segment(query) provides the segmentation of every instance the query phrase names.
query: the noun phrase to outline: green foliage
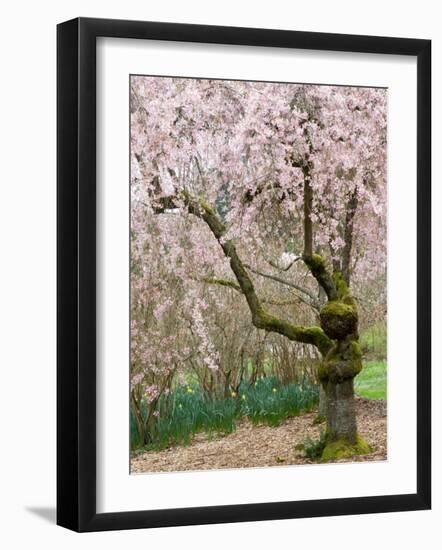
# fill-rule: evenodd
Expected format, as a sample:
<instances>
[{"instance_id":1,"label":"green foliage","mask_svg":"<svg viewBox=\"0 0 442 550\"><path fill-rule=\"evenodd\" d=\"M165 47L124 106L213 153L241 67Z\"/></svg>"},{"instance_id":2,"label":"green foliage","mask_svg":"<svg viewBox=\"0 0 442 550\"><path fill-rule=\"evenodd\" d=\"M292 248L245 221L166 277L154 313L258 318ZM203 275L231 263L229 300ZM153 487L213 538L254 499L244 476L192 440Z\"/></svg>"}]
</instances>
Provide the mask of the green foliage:
<instances>
[{"instance_id":1,"label":"green foliage","mask_svg":"<svg viewBox=\"0 0 442 550\"><path fill-rule=\"evenodd\" d=\"M260 378L252 387L248 384L243 384L240 393L240 416L249 418L253 423L258 424L262 423L274 426L278 426L285 420L290 417L296 416L305 411L309 411L317 405L319 401L319 387L309 384L295 384L281 385L275 377Z\"/></svg>"},{"instance_id":2,"label":"green foliage","mask_svg":"<svg viewBox=\"0 0 442 550\"><path fill-rule=\"evenodd\" d=\"M321 430L320 439L318 440L314 440L308 437L304 441L302 445L302 449L306 458L308 458L312 460L316 460L320 458L326 445L326 432Z\"/></svg>"},{"instance_id":3,"label":"green foliage","mask_svg":"<svg viewBox=\"0 0 442 550\"><path fill-rule=\"evenodd\" d=\"M186 445L190 443L193 435L203 431L208 433L210 437L218 437L233 432L239 419L247 418L255 424L263 423L275 427L288 418L313 409L319 402L319 387L311 384L295 384L281 385L275 377L260 378L254 385L244 381L237 395L233 393L229 398L214 400L205 395L198 385L179 386L168 395L161 397L158 408L159 415L152 424L149 433L149 442L145 449L161 449L174 445ZM131 450L142 449L143 444L137 431L134 415L131 410ZM146 414L146 408L142 406L142 414Z\"/></svg>"},{"instance_id":4,"label":"green foliage","mask_svg":"<svg viewBox=\"0 0 442 550\"><path fill-rule=\"evenodd\" d=\"M363 355L368 359L376 360L385 360L387 355L387 330L386 321L374 324L360 334L360 343Z\"/></svg>"},{"instance_id":5,"label":"green foliage","mask_svg":"<svg viewBox=\"0 0 442 550\"><path fill-rule=\"evenodd\" d=\"M360 396L370 399L378 399L387 400L387 363L384 361L369 361L364 363L362 371L354 378L355 389L355 393Z\"/></svg>"}]
</instances>

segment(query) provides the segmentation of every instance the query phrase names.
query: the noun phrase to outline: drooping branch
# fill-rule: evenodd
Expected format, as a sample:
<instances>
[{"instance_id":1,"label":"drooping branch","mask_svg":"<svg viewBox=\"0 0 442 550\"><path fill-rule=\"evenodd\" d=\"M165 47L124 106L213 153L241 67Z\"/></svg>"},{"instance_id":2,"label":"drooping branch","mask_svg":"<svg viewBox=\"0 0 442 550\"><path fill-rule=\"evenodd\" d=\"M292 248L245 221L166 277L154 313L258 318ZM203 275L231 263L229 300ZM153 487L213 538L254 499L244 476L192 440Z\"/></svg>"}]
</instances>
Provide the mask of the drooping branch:
<instances>
[{"instance_id":1,"label":"drooping branch","mask_svg":"<svg viewBox=\"0 0 442 550\"><path fill-rule=\"evenodd\" d=\"M318 313L320 308L316 302L314 303L310 300L306 299L299 295L295 295L297 299L280 300L276 300L268 298L262 298L261 302L267 304L279 306L296 305L301 302L311 307ZM206 277L198 280L204 283L217 285L226 287L234 290L242 294L241 288L238 284L231 280L217 277ZM246 264L246 268L250 269L249 268ZM293 284L288 286L294 286Z\"/></svg>"},{"instance_id":2,"label":"drooping branch","mask_svg":"<svg viewBox=\"0 0 442 550\"><path fill-rule=\"evenodd\" d=\"M302 287L292 282L277 276L257 270L246 264L244 265L247 269L260 276L274 281L289 287L293 288L306 295L310 300L309 305L313 306L317 310L319 307L316 297L313 293Z\"/></svg>"},{"instance_id":3,"label":"drooping branch","mask_svg":"<svg viewBox=\"0 0 442 550\"><path fill-rule=\"evenodd\" d=\"M192 197L189 193L183 192L179 198L184 202L189 212L205 222L220 245L225 255L230 261L230 266L245 297L252 316L252 322L255 327L270 332L275 332L287 337L291 340L307 344L315 345L324 356L332 346L332 342L319 326L311 327L298 326L269 314L264 309L257 295L252 281L244 265L238 255L234 243L230 240L225 240L226 228L212 208L203 200ZM168 208L177 203L174 198L169 197L165 202ZM156 209L157 212L161 211L161 206Z\"/></svg>"},{"instance_id":4,"label":"drooping branch","mask_svg":"<svg viewBox=\"0 0 442 550\"><path fill-rule=\"evenodd\" d=\"M269 259L265 259L269 264L270 265L279 271L283 271L286 272L298 261L302 259L302 256L297 256L285 267L280 266L275 262Z\"/></svg>"},{"instance_id":5,"label":"drooping branch","mask_svg":"<svg viewBox=\"0 0 442 550\"><path fill-rule=\"evenodd\" d=\"M300 301L312 307L311 304L299 296L298 297L297 295L295 300L291 299L285 300L279 300L268 298L266 298L262 299L262 302L271 305L279 306L298 305Z\"/></svg>"}]
</instances>

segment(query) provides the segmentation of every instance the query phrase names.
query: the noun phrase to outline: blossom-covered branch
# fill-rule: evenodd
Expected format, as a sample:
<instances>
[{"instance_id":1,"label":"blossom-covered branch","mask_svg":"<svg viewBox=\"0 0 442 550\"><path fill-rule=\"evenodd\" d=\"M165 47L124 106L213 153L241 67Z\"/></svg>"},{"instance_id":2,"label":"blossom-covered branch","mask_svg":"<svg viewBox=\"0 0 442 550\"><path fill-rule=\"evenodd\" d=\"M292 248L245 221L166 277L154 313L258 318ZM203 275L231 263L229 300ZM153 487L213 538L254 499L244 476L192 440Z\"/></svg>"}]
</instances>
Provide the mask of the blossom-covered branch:
<instances>
[{"instance_id":1,"label":"blossom-covered branch","mask_svg":"<svg viewBox=\"0 0 442 550\"><path fill-rule=\"evenodd\" d=\"M220 245L226 257L230 259L230 266L237 280L239 286L247 301L252 317L252 322L255 327L270 332L276 332L294 341L315 345L324 355L331 348L332 342L318 326L312 327L306 327L298 326L270 314L265 311L256 293L253 283L237 253L236 248L232 241L225 239L226 228L212 208L202 199L197 199L184 191L179 198L169 197L165 198L163 207L157 206L155 212L159 213L176 205L176 201L182 200L190 213L201 219L205 222Z\"/></svg>"}]
</instances>

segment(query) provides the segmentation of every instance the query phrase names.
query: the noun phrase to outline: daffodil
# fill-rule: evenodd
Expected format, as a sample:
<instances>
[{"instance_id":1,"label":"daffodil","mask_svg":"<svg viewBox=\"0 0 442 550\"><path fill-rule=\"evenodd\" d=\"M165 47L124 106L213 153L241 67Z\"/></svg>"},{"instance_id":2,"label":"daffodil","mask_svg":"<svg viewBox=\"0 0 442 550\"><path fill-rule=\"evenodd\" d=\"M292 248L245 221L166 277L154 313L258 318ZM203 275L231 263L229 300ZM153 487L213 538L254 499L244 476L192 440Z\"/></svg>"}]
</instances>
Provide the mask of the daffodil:
<instances>
[{"instance_id":1,"label":"daffodil","mask_svg":"<svg viewBox=\"0 0 442 550\"><path fill-rule=\"evenodd\" d=\"M278 391L276 390L278 389L274 388L272 390L274 393Z\"/></svg>"},{"instance_id":2,"label":"daffodil","mask_svg":"<svg viewBox=\"0 0 442 550\"><path fill-rule=\"evenodd\" d=\"M246 396L244 394L241 396L242 400L246 400Z\"/></svg>"},{"instance_id":3,"label":"daffodil","mask_svg":"<svg viewBox=\"0 0 442 550\"><path fill-rule=\"evenodd\" d=\"M236 392L232 391L231 394L232 397L236 397L237 396Z\"/></svg>"}]
</instances>

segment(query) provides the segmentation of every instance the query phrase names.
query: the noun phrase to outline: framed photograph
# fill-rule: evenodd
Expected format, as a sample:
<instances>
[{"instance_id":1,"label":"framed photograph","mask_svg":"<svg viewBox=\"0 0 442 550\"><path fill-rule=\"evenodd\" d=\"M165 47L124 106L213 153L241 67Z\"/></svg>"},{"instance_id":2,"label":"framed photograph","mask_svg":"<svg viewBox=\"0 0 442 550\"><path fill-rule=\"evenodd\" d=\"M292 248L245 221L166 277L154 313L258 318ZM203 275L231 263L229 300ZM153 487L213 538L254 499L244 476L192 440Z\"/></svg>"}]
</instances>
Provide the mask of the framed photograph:
<instances>
[{"instance_id":1,"label":"framed photograph","mask_svg":"<svg viewBox=\"0 0 442 550\"><path fill-rule=\"evenodd\" d=\"M429 509L431 505L430 208L430 92L431 42L427 40L81 18L57 26L58 249L57 524L78 532Z\"/></svg>"}]
</instances>

